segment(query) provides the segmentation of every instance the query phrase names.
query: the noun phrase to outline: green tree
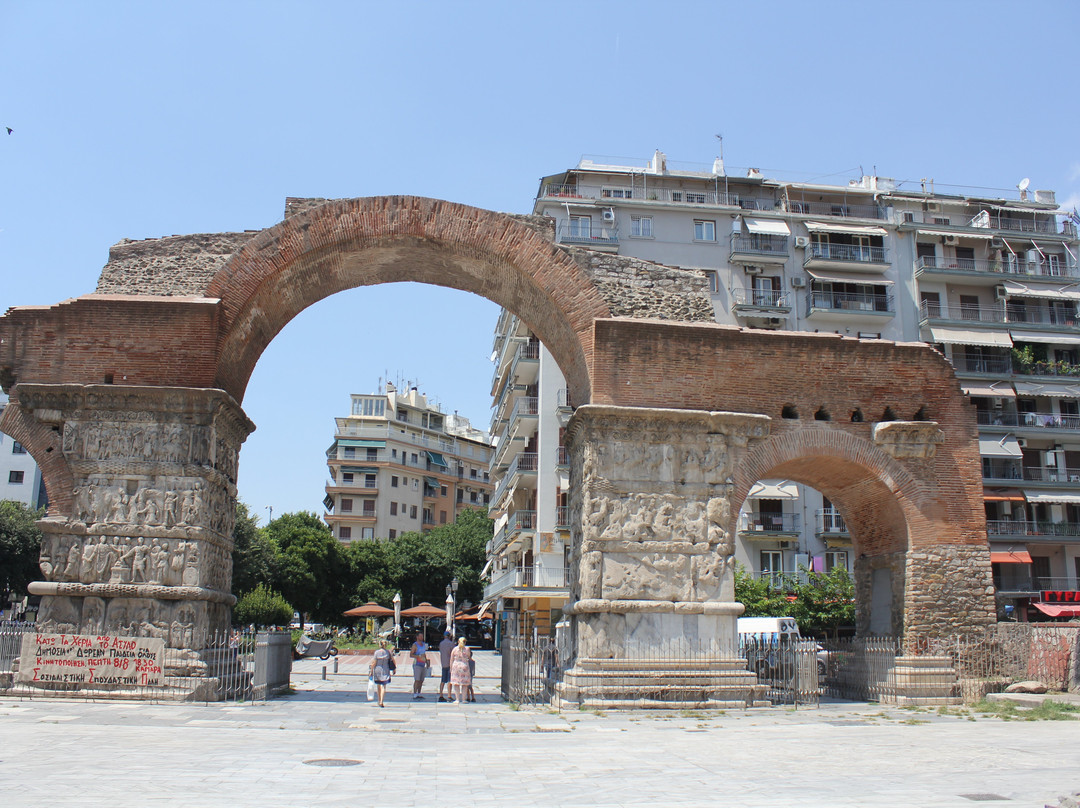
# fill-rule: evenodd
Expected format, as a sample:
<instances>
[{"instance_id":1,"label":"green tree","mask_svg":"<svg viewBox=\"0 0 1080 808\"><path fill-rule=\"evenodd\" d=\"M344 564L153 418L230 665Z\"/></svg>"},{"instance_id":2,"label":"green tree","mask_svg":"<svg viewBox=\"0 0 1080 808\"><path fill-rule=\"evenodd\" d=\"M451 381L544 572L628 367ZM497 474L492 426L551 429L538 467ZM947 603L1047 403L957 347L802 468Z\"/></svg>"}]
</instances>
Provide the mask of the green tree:
<instances>
[{"instance_id":1,"label":"green tree","mask_svg":"<svg viewBox=\"0 0 1080 808\"><path fill-rule=\"evenodd\" d=\"M27 584L40 576L39 559L42 534L34 522L43 516L43 511L31 509L21 503L13 501L0 501L0 595L4 596L0 603L7 604L11 598L25 596Z\"/></svg>"},{"instance_id":2,"label":"green tree","mask_svg":"<svg viewBox=\"0 0 1080 808\"><path fill-rule=\"evenodd\" d=\"M291 621L294 611L293 607L278 593L265 587L261 582L252 590L240 598L233 610L234 622L240 624L254 624L258 626L287 626Z\"/></svg>"},{"instance_id":3,"label":"green tree","mask_svg":"<svg viewBox=\"0 0 1080 808\"><path fill-rule=\"evenodd\" d=\"M303 614L308 614L315 620L336 621L349 606L348 563L342 546L322 519L312 512L286 513L272 521L266 528L267 537L278 549L278 566L275 576L275 587Z\"/></svg>"},{"instance_id":4,"label":"green tree","mask_svg":"<svg viewBox=\"0 0 1080 808\"><path fill-rule=\"evenodd\" d=\"M246 504L237 501L234 534L232 592L239 595L252 591L259 584L269 585L274 581L278 564L278 549L265 530L258 527L256 518Z\"/></svg>"},{"instance_id":5,"label":"green tree","mask_svg":"<svg viewBox=\"0 0 1080 808\"><path fill-rule=\"evenodd\" d=\"M785 586L777 587L771 578L756 578L740 564L736 563L734 573L735 599L745 606L744 616L787 616L790 604L785 595Z\"/></svg>"},{"instance_id":6,"label":"green tree","mask_svg":"<svg viewBox=\"0 0 1080 808\"><path fill-rule=\"evenodd\" d=\"M849 573L842 567L835 567L828 573L807 572L807 581L798 585L794 591L795 600L790 605L790 614L798 621L802 634L831 634L835 637L840 626L852 626L855 620L854 583Z\"/></svg>"}]
</instances>

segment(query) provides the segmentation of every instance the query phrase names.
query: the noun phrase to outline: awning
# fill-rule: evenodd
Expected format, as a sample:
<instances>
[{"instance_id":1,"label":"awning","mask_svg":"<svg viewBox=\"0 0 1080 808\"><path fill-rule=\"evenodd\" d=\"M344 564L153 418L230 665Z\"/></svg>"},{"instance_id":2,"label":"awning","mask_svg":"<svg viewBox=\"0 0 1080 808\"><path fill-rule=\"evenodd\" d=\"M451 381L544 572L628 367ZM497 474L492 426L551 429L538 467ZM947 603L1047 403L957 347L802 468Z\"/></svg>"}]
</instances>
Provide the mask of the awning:
<instances>
[{"instance_id":1,"label":"awning","mask_svg":"<svg viewBox=\"0 0 1080 808\"><path fill-rule=\"evenodd\" d=\"M446 469L450 468L440 452L436 452L426 451L425 453L431 464Z\"/></svg>"},{"instance_id":2,"label":"awning","mask_svg":"<svg viewBox=\"0 0 1080 808\"><path fill-rule=\"evenodd\" d=\"M1010 434L999 439L991 437L979 437L980 455L984 457L995 457L1018 458L1022 457L1022 451L1016 438Z\"/></svg>"},{"instance_id":3,"label":"awning","mask_svg":"<svg viewBox=\"0 0 1080 808\"><path fill-rule=\"evenodd\" d=\"M930 329L932 336L932 341L938 343L996 347L1012 347L1013 343L1008 334L999 332L979 331L940 327L933 327Z\"/></svg>"},{"instance_id":4,"label":"awning","mask_svg":"<svg viewBox=\"0 0 1080 808\"><path fill-rule=\"evenodd\" d=\"M1028 489L1024 492L1026 499L1030 503L1080 504L1080 494L1072 494L1055 491L1037 491Z\"/></svg>"},{"instance_id":5,"label":"awning","mask_svg":"<svg viewBox=\"0 0 1080 808\"><path fill-rule=\"evenodd\" d=\"M848 283L879 286L884 285L892 285L893 281L865 273L828 272L815 269L807 269L807 273L816 280L830 282Z\"/></svg>"},{"instance_id":6,"label":"awning","mask_svg":"<svg viewBox=\"0 0 1080 808\"><path fill-rule=\"evenodd\" d=\"M438 489L442 486L439 480L433 477L425 476L424 478L426 486L432 487Z\"/></svg>"},{"instance_id":7,"label":"awning","mask_svg":"<svg viewBox=\"0 0 1080 808\"><path fill-rule=\"evenodd\" d=\"M807 231L814 232L837 233L843 234L883 236L887 235L887 231L879 226L846 225L817 222L804 222Z\"/></svg>"},{"instance_id":8,"label":"awning","mask_svg":"<svg viewBox=\"0 0 1080 808\"><path fill-rule=\"evenodd\" d=\"M1080 385L1072 385L1065 383L1043 383L1017 382L1015 386L1018 394L1040 397L1080 398Z\"/></svg>"},{"instance_id":9,"label":"awning","mask_svg":"<svg viewBox=\"0 0 1080 808\"><path fill-rule=\"evenodd\" d=\"M756 482L749 491L748 498L759 499L798 499L798 489L796 484L786 481L776 483Z\"/></svg>"},{"instance_id":10,"label":"awning","mask_svg":"<svg viewBox=\"0 0 1080 808\"><path fill-rule=\"evenodd\" d=\"M1031 342L1052 344L1075 345L1080 345L1080 337L1057 333L1049 332L1022 331L1018 330L1010 330L1014 342Z\"/></svg>"},{"instance_id":11,"label":"awning","mask_svg":"<svg viewBox=\"0 0 1080 808\"><path fill-rule=\"evenodd\" d=\"M1060 605L1037 602L1032 604L1040 611L1049 616L1054 617L1075 617L1080 616L1080 605Z\"/></svg>"},{"instance_id":12,"label":"awning","mask_svg":"<svg viewBox=\"0 0 1080 808\"><path fill-rule=\"evenodd\" d=\"M773 235L790 236L790 230L786 222L775 220L751 219L748 218L743 221L747 230L752 233Z\"/></svg>"},{"instance_id":13,"label":"awning","mask_svg":"<svg viewBox=\"0 0 1080 808\"><path fill-rule=\"evenodd\" d=\"M338 439L337 442L340 446L349 447L372 448L385 448L386 444L386 440L368 440L346 439Z\"/></svg>"},{"instance_id":14,"label":"awning","mask_svg":"<svg viewBox=\"0 0 1080 808\"><path fill-rule=\"evenodd\" d=\"M1027 550L1015 550L1013 551L999 552L991 551L990 556L991 563L1024 563L1028 564L1032 563L1031 557Z\"/></svg>"},{"instance_id":15,"label":"awning","mask_svg":"<svg viewBox=\"0 0 1080 808\"><path fill-rule=\"evenodd\" d=\"M1007 280L1001 284L1009 295L1055 299L1080 300L1080 292L1074 284L1057 288L1051 287L1030 286L1026 284Z\"/></svg>"},{"instance_id":16,"label":"awning","mask_svg":"<svg viewBox=\"0 0 1080 808\"><path fill-rule=\"evenodd\" d=\"M924 235L942 237L956 237L968 239L969 238L990 240L993 236L986 234L962 233L954 231L935 230L931 229L918 228L916 231L919 235Z\"/></svg>"},{"instance_id":17,"label":"awning","mask_svg":"<svg viewBox=\"0 0 1080 808\"><path fill-rule=\"evenodd\" d=\"M378 467L356 466L344 465L340 468L342 472L367 474L368 473L378 473Z\"/></svg>"},{"instance_id":18,"label":"awning","mask_svg":"<svg viewBox=\"0 0 1080 808\"><path fill-rule=\"evenodd\" d=\"M990 385L963 385L962 388L965 393L970 396L981 396L1014 398L1016 394L1011 386L1006 383L1001 382L997 382Z\"/></svg>"},{"instance_id":19,"label":"awning","mask_svg":"<svg viewBox=\"0 0 1080 808\"><path fill-rule=\"evenodd\" d=\"M984 490L983 501L998 502L1026 502L1025 498L1022 492L1018 489L991 489L989 490Z\"/></svg>"}]
</instances>

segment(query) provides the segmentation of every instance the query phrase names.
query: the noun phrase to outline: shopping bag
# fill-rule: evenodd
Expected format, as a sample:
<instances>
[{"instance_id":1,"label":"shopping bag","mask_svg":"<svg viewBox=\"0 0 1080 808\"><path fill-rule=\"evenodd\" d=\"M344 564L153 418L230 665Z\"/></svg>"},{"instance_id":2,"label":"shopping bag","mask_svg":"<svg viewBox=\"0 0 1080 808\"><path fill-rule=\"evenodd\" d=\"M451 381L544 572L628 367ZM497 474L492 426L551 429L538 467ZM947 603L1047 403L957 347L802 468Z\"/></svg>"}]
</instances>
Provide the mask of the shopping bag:
<instances>
[{"instance_id":1,"label":"shopping bag","mask_svg":"<svg viewBox=\"0 0 1080 808\"><path fill-rule=\"evenodd\" d=\"M367 701L373 701L376 696L376 685L374 681L373 677L369 677L367 689Z\"/></svg>"}]
</instances>

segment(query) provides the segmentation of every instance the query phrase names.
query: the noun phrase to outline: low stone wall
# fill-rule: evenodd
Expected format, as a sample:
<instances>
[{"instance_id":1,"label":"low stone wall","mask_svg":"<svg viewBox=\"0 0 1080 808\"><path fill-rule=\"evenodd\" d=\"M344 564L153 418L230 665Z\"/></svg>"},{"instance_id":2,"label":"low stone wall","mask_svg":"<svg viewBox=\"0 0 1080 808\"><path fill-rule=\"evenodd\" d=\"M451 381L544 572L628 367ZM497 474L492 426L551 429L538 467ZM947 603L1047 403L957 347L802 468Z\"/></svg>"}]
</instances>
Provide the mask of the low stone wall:
<instances>
[{"instance_id":1,"label":"low stone wall","mask_svg":"<svg viewBox=\"0 0 1080 808\"><path fill-rule=\"evenodd\" d=\"M135 240L123 239L110 249L108 262L103 269L95 294L155 295L166 296L200 297L215 274L257 231L246 231L239 233L178 235L155 239Z\"/></svg>"}]
</instances>

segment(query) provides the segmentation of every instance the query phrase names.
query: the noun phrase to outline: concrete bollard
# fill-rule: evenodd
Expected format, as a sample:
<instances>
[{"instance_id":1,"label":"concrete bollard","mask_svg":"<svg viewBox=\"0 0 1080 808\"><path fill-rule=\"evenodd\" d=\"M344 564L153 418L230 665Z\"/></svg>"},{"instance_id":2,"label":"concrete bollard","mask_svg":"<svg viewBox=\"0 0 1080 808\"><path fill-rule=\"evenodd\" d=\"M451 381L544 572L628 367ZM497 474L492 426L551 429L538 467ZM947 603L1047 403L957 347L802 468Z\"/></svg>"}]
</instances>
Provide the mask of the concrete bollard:
<instances>
[{"instance_id":1,"label":"concrete bollard","mask_svg":"<svg viewBox=\"0 0 1080 808\"><path fill-rule=\"evenodd\" d=\"M333 661L333 671L336 675L338 672L338 658L334 656Z\"/></svg>"},{"instance_id":2,"label":"concrete bollard","mask_svg":"<svg viewBox=\"0 0 1080 808\"><path fill-rule=\"evenodd\" d=\"M323 681L327 680L327 668L328 666L324 663L321 667L322 671L321 678Z\"/></svg>"}]
</instances>

